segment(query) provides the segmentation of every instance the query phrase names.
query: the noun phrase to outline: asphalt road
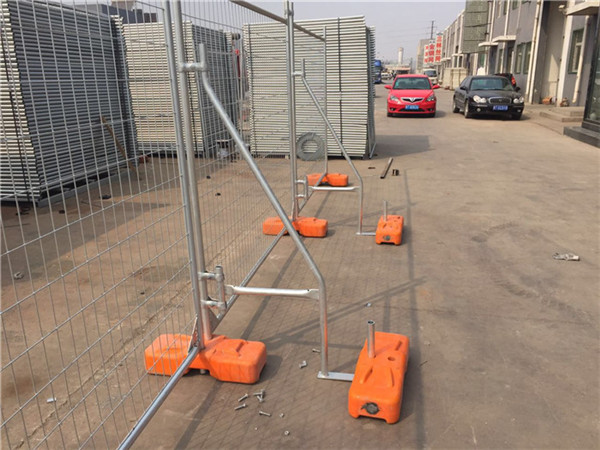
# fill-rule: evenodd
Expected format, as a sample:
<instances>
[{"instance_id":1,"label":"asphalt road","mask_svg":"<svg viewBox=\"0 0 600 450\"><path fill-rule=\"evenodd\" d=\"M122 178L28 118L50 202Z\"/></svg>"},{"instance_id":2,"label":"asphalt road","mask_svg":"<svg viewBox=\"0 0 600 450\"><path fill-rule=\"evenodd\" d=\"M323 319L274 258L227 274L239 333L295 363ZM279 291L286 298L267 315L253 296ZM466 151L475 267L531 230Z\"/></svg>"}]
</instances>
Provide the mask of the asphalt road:
<instances>
[{"instance_id":1,"label":"asphalt road","mask_svg":"<svg viewBox=\"0 0 600 450\"><path fill-rule=\"evenodd\" d=\"M330 193L311 201L309 213L330 220L329 237L305 241L329 283L330 370L353 371L356 358L366 336L365 319L374 319L378 330L408 335L411 340L400 422L392 426L376 420L351 418L346 410L348 383L317 380L318 355L310 352L319 343L317 306L299 300L262 298L239 301L218 332L266 342L269 358L258 386L223 384L208 377L188 375L181 382L135 445L139 448L284 448L599 448L599 384L599 156L598 149L549 131L528 120L527 106L522 121L468 118L451 112L451 92L438 90L438 113L436 118L387 118L385 111L385 88L378 86L376 122L378 144L374 160L355 162L366 183L365 225L374 228L383 200L390 201L390 213L405 216L405 232L402 246L376 246L371 238L354 237L356 223L354 199L342 200L342 194ZM312 287L314 282L287 240L279 246L254 281L255 285ZM267 391L265 403L234 412L239 396L263 388ZM389 156L400 176L378 177ZM581 261L553 260L555 253L577 253ZM349 172L343 160L334 160L330 170ZM272 417L258 416L258 408L272 413ZM308 368L298 369L301 360L307 360Z\"/></svg>"}]
</instances>

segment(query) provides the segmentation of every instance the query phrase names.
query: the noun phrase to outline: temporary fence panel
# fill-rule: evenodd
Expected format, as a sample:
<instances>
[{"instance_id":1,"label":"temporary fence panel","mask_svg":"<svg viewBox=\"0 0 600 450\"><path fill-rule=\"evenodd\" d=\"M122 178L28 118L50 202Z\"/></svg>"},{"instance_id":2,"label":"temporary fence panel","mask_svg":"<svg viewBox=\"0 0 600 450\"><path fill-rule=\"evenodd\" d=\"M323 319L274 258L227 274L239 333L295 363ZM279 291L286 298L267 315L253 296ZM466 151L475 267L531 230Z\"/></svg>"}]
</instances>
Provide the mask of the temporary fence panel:
<instances>
[{"instance_id":1,"label":"temporary fence panel","mask_svg":"<svg viewBox=\"0 0 600 450\"><path fill-rule=\"evenodd\" d=\"M368 30L363 17L349 17L345 18L325 19L296 22L300 25L317 34L326 34L326 88L327 114L350 155L363 157L371 154L373 149L369 147L370 132L369 121L373 119L373 110L369 106L369 102L373 101L374 93L370 82ZM270 139L265 139L265 134L271 133L272 121L265 120L263 111L271 111L281 104L281 97L285 95L286 79L280 76L275 87L265 81L264 85L254 79L269 74L274 78L281 69L270 57L279 50L271 44L285 36L285 30L275 25L252 25L245 28L245 44L252 58L249 63L250 97L252 110L257 111L251 118L252 143L256 146L256 152L273 153L282 153L278 138L284 139L284 130L280 129L280 136L269 135ZM304 52L301 44L297 49L298 68L301 59L315 59L315 53L323 51L316 45ZM298 117L315 117L312 102L298 101ZM329 153L333 155L340 155L340 150L330 135L326 142ZM296 96L306 96L303 90L299 89ZM305 42L310 37L296 33ZM276 125L278 120L283 122L281 118L275 118ZM311 86L319 86L312 81Z\"/></svg>"},{"instance_id":2,"label":"temporary fence panel","mask_svg":"<svg viewBox=\"0 0 600 450\"><path fill-rule=\"evenodd\" d=\"M38 201L54 194L57 190L74 187L78 181L115 171L128 157L134 157L135 133L131 131L127 106L122 110L111 105L126 105L122 56L119 52L119 36L112 21L86 12L49 3L14 0L2 0L2 93L1 112L6 134L0 153L0 196L18 199ZM107 134L102 118L112 129L114 138ZM119 142L130 154L124 155L119 149Z\"/></svg>"},{"instance_id":3,"label":"temporary fence panel","mask_svg":"<svg viewBox=\"0 0 600 450\"><path fill-rule=\"evenodd\" d=\"M268 182L275 196L291 215L291 196L290 159L281 157L290 153L288 102L286 82L287 66L285 25L271 21L236 5L223 5L207 3L182 3L184 21L192 22L200 28L217 27L227 36L231 36L235 43L230 68L215 64L215 40L220 36L210 35L204 42L207 50L208 76L212 87L250 149L255 162ZM257 191L260 187L251 169L242 159L239 146L228 131L221 117L210 115L210 121L213 132L218 134L219 151L215 154L205 154L195 160L195 176L197 181L204 254L207 270L213 270L216 265L222 265L226 273L227 282L238 285L247 285L266 252L273 244L273 237L262 234L262 222L274 213L273 207L261 191ZM246 42L248 23L279 29L282 35L275 38L258 32L251 37L259 40L266 39L273 50L268 57L272 67L252 80L278 99L277 106L257 111L251 108L252 87L246 75L255 60L266 56L251 54ZM317 80L322 93L324 84L323 51L312 51L311 64L307 65L312 80ZM312 117L302 116L298 118L299 136L304 132L318 130L324 136L325 126L313 108ZM298 178L302 179L305 174L323 170L324 160L322 156L306 161L298 160ZM264 120L263 141L251 140L252 115L260 114ZM323 47L322 42L312 37L305 42L297 31L296 36L300 41L298 48L309 46ZM268 142L277 142L278 152L267 153L257 151ZM237 98L232 102L221 86L237 86ZM198 72L189 72L188 77L195 82L201 78ZM212 298L217 295L215 284L209 283L208 288ZM199 62L198 47L196 53L188 62ZM204 105L202 109L214 111L213 105ZM297 65L301 67L302 59L297 57ZM199 85L200 93L204 89ZM303 124L308 119L309 125Z\"/></svg>"},{"instance_id":4,"label":"temporary fence panel","mask_svg":"<svg viewBox=\"0 0 600 450\"><path fill-rule=\"evenodd\" d=\"M1 95L2 213L0 262L2 286L0 316L1 339L0 364L1 392L0 447L5 448L31 448L116 447L168 382L167 378L146 375L143 351L158 335L169 332L192 333L196 317L192 300L190 260L177 158L141 159L127 91L129 79L119 23L127 24L132 20L161 20L162 8L144 4L139 14L95 4L5 0L0 3L2 55ZM137 88L150 91L157 85L171 81L151 72L143 80L137 79ZM53 196L54 201L45 206L34 200ZM163 140L159 134L149 145L156 149Z\"/></svg>"}]
</instances>

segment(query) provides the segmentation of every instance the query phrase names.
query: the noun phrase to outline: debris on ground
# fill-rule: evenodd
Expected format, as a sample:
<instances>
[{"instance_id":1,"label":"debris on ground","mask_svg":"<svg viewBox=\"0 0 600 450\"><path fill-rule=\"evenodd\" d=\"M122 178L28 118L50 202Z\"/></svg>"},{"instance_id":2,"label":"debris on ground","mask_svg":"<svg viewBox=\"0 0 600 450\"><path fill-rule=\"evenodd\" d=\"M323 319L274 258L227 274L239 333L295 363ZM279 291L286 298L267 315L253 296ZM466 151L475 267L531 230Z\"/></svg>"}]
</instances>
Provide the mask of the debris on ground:
<instances>
[{"instance_id":1,"label":"debris on ground","mask_svg":"<svg viewBox=\"0 0 600 450\"><path fill-rule=\"evenodd\" d=\"M303 361L299 364L299 368L301 369L307 366L307 362L305 360Z\"/></svg>"},{"instance_id":2,"label":"debris on ground","mask_svg":"<svg viewBox=\"0 0 600 450\"><path fill-rule=\"evenodd\" d=\"M17 280L24 278L24 273L22 272L17 272L13 274L13 278Z\"/></svg>"},{"instance_id":3,"label":"debris on ground","mask_svg":"<svg viewBox=\"0 0 600 450\"><path fill-rule=\"evenodd\" d=\"M556 260L575 261L580 261L580 257L577 255L570 253L566 253L562 254L558 253L554 253L552 257Z\"/></svg>"}]
</instances>

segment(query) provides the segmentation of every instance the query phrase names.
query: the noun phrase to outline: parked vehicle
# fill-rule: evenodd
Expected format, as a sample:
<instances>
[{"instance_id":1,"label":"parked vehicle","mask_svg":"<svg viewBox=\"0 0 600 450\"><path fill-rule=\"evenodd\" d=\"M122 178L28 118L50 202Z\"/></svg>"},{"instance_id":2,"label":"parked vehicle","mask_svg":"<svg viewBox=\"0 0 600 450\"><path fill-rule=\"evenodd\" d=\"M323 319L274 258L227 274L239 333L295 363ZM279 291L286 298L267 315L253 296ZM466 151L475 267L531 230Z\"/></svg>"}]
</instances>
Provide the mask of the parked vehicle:
<instances>
[{"instance_id":1,"label":"parked vehicle","mask_svg":"<svg viewBox=\"0 0 600 450\"><path fill-rule=\"evenodd\" d=\"M374 81L375 84L381 84L382 82L382 77L383 65L381 60L375 58L374 63L374 67L373 71Z\"/></svg>"},{"instance_id":2,"label":"parked vehicle","mask_svg":"<svg viewBox=\"0 0 600 450\"><path fill-rule=\"evenodd\" d=\"M518 120L521 118L524 107L524 98L519 92L521 88L515 88L507 78L502 76L469 76L464 79L460 85L455 91L453 98L453 112L457 113L462 110L466 119L478 114L489 114L510 115L513 119Z\"/></svg>"},{"instance_id":3,"label":"parked vehicle","mask_svg":"<svg viewBox=\"0 0 600 450\"><path fill-rule=\"evenodd\" d=\"M424 69L423 74L424 72L424 75L428 76L433 86L434 85L438 84L438 74L436 70L434 69Z\"/></svg>"},{"instance_id":4,"label":"parked vehicle","mask_svg":"<svg viewBox=\"0 0 600 450\"><path fill-rule=\"evenodd\" d=\"M432 85L429 78L425 75L416 75L397 75L392 85L386 85L385 88L390 90L387 101L387 113L388 117L398 114L422 114L434 117L436 113L436 104L437 100L433 89L439 89L439 85Z\"/></svg>"},{"instance_id":5,"label":"parked vehicle","mask_svg":"<svg viewBox=\"0 0 600 450\"><path fill-rule=\"evenodd\" d=\"M513 87L517 87L516 79L515 79L513 74L511 73L497 73L494 75L498 76L502 76L510 80Z\"/></svg>"}]
</instances>

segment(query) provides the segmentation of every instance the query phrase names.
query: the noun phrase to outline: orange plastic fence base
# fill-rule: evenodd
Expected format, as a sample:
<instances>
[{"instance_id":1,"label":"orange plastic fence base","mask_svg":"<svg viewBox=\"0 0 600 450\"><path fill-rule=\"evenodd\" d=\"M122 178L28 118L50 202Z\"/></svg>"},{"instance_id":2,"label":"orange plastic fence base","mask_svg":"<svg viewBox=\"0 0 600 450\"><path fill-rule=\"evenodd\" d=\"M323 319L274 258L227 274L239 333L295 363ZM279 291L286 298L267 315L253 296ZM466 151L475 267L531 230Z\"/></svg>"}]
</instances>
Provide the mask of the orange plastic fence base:
<instances>
[{"instance_id":1,"label":"orange plastic fence base","mask_svg":"<svg viewBox=\"0 0 600 450\"><path fill-rule=\"evenodd\" d=\"M211 340L205 343L205 347L192 362L186 373L191 369L207 369L213 377L221 381L252 384L258 381L261 372L266 362L266 347L263 342L249 341L238 339L230 339L224 336L215 335ZM178 334L164 334L155 339L152 344L145 349L145 364L147 372L152 374L172 376L187 356L191 336Z\"/></svg>"},{"instance_id":2,"label":"orange plastic fence base","mask_svg":"<svg viewBox=\"0 0 600 450\"><path fill-rule=\"evenodd\" d=\"M324 219L319 219L312 217L298 217L296 221L292 222L292 224L299 234L306 237L324 237L327 235L328 225L328 221ZM269 217L263 223L263 234L270 235L277 235L284 227L283 223L279 217Z\"/></svg>"},{"instance_id":3,"label":"orange plastic fence base","mask_svg":"<svg viewBox=\"0 0 600 450\"><path fill-rule=\"evenodd\" d=\"M402 238L403 223L404 221L403 216L393 215L387 215L387 222L383 216L380 217L376 231L376 244L389 243L399 245L401 244Z\"/></svg>"},{"instance_id":4,"label":"orange plastic fence base","mask_svg":"<svg viewBox=\"0 0 600 450\"><path fill-rule=\"evenodd\" d=\"M409 354L409 337L402 335L389 333L375 332L375 357L369 359L366 342L360 354L349 393L348 409L351 416L355 418L362 416L383 419L389 424L398 422L400 415L404 378L407 366Z\"/></svg>"},{"instance_id":5,"label":"orange plastic fence base","mask_svg":"<svg viewBox=\"0 0 600 450\"><path fill-rule=\"evenodd\" d=\"M348 175L343 174L339 173L328 173L322 178L321 184L327 184L334 187L344 187L348 185ZM307 175L307 178L309 186L315 186L322 174L320 173L316 173Z\"/></svg>"}]
</instances>

